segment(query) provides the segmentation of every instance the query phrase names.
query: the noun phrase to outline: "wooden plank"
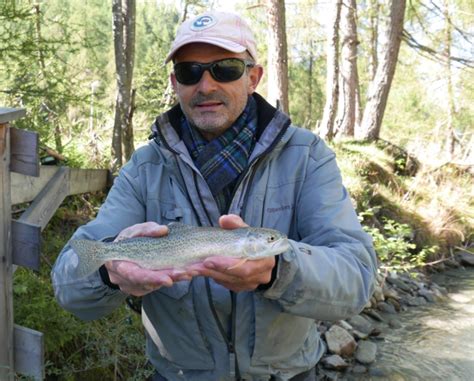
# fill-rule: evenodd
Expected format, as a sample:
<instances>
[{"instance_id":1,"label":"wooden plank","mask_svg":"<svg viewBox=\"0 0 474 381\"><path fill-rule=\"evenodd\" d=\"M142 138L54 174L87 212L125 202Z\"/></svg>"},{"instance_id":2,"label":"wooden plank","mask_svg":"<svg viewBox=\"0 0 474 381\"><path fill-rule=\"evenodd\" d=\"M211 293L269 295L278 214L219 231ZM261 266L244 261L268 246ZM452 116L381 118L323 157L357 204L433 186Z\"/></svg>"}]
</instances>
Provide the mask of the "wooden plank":
<instances>
[{"instance_id":1,"label":"wooden plank","mask_svg":"<svg viewBox=\"0 0 474 381\"><path fill-rule=\"evenodd\" d=\"M69 193L69 168L65 167L60 167L59 169L38 195L28 209L23 213L19 219L19 221L26 222L30 224L39 225L42 231L48 222L64 199Z\"/></svg>"},{"instance_id":2,"label":"wooden plank","mask_svg":"<svg viewBox=\"0 0 474 381\"><path fill-rule=\"evenodd\" d=\"M22 203L32 201L47 184L57 171L59 167L55 166L40 166L40 176L36 178L15 173L11 173L11 187L12 205L16 205ZM106 188L107 184L107 178L109 171L104 169L82 169L70 168L70 180L69 195L77 194L102 190Z\"/></svg>"},{"instance_id":3,"label":"wooden plank","mask_svg":"<svg viewBox=\"0 0 474 381\"><path fill-rule=\"evenodd\" d=\"M12 279L12 261L11 238L11 219L10 174L9 170L10 158L10 143L9 126L0 124L0 341L1 345L0 356L0 380L5 381L13 381L14 377L13 334L13 302Z\"/></svg>"},{"instance_id":4,"label":"wooden plank","mask_svg":"<svg viewBox=\"0 0 474 381\"><path fill-rule=\"evenodd\" d=\"M10 127L10 133L11 145L10 149L11 153L10 170L11 171L26 175L38 177L39 175L39 136L37 133Z\"/></svg>"},{"instance_id":5,"label":"wooden plank","mask_svg":"<svg viewBox=\"0 0 474 381\"><path fill-rule=\"evenodd\" d=\"M43 333L27 328L16 325L14 327L14 363L15 371L23 375L32 377L36 380L43 380L45 376L44 365L44 338Z\"/></svg>"},{"instance_id":6,"label":"wooden plank","mask_svg":"<svg viewBox=\"0 0 474 381\"><path fill-rule=\"evenodd\" d=\"M41 233L41 227L37 225L33 225L23 221L12 220L11 231L12 229L12 260L15 265L26 267L33 270L39 271L40 265L40 255Z\"/></svg>"},{"instance_id":7,"label":"wooden plank","mask_svg":"<svg viewBox=\"0 0 474 381\"><path fill-rule=\"evenodd\" d=\"M78 194L97 191L104 190L107 186L108 175L109 171L105 169L81 169L71 168L70 181L70 195Z\"/></svg>"},{"instance_id":8,"label":"wooden plank","mask_svg":"<svg viewBox=\"0 0 474 381\"><path fill-rule=\"evenodd\" d=\"M12 205L28 202L31 202L35 198L51 179L58 170L60 168L56 166L40 166L40 177L33 177L15 173L11 173L11 187Z\"/></svg>"},{"instance_id":9,"label":"wooden plank","mask_svg":"<svg viewBox=\"0 0 474 381\"><path fill-rule=\"evenodd\" d=\"M26 109L6 108L0 107L0 124L2 124L16 120L25 116L26 114Z\"/></svg>"}]
</instances>

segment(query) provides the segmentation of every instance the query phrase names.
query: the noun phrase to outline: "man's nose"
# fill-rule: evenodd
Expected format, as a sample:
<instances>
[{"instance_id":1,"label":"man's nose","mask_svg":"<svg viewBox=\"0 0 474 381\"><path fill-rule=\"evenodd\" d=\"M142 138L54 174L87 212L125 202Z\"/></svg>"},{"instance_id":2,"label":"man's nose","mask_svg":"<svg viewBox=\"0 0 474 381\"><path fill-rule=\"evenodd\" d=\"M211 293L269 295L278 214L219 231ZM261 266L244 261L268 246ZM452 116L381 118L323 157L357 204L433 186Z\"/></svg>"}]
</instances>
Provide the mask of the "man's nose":
<instances>
[{"instance_id":1,"label":"man's nose","mask_svg":"<svg viewBox=\"0 0 474 381\"><path fill-rule=\"evenodd\" d=\"M210 93L216 90L217 84L216 80L214 79L208 70L205 70L200 80L197 85L200 92L204 94Z\"/></svg>"}]
</instances>

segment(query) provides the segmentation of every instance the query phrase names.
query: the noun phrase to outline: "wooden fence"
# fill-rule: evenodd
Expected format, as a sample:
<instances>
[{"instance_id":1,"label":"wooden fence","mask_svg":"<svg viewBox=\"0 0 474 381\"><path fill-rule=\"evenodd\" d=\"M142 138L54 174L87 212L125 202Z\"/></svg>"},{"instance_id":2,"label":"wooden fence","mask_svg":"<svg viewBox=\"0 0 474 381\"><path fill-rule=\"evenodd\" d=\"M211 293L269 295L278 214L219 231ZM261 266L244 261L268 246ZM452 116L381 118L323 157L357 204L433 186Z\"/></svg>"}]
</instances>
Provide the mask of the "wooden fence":
<instances>
[{"instance_id":1,"label":"wooden fence","mask_svg":"<svg viewBox=\"0 0 474 381\"><path fill-rule=\"evenodd\" d=\"M16 373L30 376L37 380L44 379L44 340L43 333L14 324L13 307L13 275L18 265L38 271L40 264L40 234L65 197L69 195L90 192L104 189L107 185L108 170L80 169L51 166L39 166L39 139L36 133L11 127L9 123L26 115L25 109L0 108L0 286L0 381L13 381ZM12 220L12 205L32 202L17 220Z\"/></svg>"}]
</instances>

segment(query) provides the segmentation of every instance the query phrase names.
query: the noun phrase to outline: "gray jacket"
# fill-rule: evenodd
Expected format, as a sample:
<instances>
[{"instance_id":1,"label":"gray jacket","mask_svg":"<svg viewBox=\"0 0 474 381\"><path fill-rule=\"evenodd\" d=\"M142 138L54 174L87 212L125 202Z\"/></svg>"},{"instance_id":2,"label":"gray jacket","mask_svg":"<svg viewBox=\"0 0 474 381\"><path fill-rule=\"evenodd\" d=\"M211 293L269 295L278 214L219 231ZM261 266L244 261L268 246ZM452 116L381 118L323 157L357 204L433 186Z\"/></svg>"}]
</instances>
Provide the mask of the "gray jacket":
<instances>
[{"instance_id":1,"label":"gray jacket","mask_svg":"<svg viewBox=\"0 0 474 381\"><path fill-rule=\"evenodd\" d=\"M249 162L249 167L238 183L229 211L242 217L249 225L273 228L287 234L292 248L280 256L275 280L269 289L238 293L236 304L236 352L242 377L247 380L269 380L271 374L278 380L286 380L314 366L323 354L324 347L314 321L343 319L360 312L371 295L376 268L376 259L370 239L362 230L341 179L334 154L322 140L309 131L292 126L287 116L273 108L258 95L254 95L258 105L259 124L258 139ZM116 235L126 227L146 221L155 221L163 225L177 220L187 224L218 226L219 211L208 186L195 166L178 132L180 111L179 106L158 117L153 129L156 136L149 144L137 150L130 161L122 169L96 219L77 230L73 237L99 240ZM225 342L212 315L203 277L196 277L191 281L182 281L169 288L164 287L143 297L143 320L147 335L147 354L158 371L169 380L231 380L233 367ZM105 285L98 272L79 282L73 275L77 257L68 244L60 254L51 274L57 300L66 309L83 319L98 319L123 303L126 295ZM220 316L228 316L230 303L229 291L211 281L211 292Z\"/></svg>"}]
</instances>

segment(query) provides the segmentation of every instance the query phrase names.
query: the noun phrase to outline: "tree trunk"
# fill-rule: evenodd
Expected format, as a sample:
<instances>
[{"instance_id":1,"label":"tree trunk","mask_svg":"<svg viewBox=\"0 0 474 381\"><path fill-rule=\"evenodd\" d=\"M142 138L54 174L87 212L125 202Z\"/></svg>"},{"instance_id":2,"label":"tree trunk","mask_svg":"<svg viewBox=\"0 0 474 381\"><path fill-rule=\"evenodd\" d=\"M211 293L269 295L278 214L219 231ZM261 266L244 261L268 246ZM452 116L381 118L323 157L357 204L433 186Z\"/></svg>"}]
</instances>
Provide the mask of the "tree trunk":
<instances>
[{"instance_id":1,"label":"tree trunk","mask_svg":"<svg viewBox=\"0 0 474 381\"><path fill-rule=\"evenodd\" d=\"M370 80L373 80L375 76L378 64L378 57L377 53L378 45L378 38L379 16L379 11L380 9L379 0L370 0L369 9L369 24L370 42L369 47L370 51L369 54L369 66Z\"/></svg>"},{"instance_id":2,"label":"tree trunk","mask_svg":"<svg viewBox=\"0 0 474 381\"><path fill-rule=\"evenodd\" d=\"M379 138L381 126L386 105L397 62L403 28L404 15L406 4L406 0L392 0L390 6L389 25L387 31L387 42L382 56L377 68L376 74L369 87L367 101L364 111L361 127L356 133L356 137L360 139L374 140Z\"/></svg>"},{"instance_id":3,"label":"tree trunk","mask_svg":"<svg viewBox=\"0 0 474 381\"><path fill-rule=\"evenodd\" d=\"M334 133L334 123L337 111L338 95L339 86L338 81L339 65L338 67L339 32L338 32L340 17L342 0L337 0L334 4L331 22L329 22L327 44L327 64L326 87L326 101L322 120L319 133L322 138L328 140L332 140Z\"/></svg>"},{"instance_id":4,"label":"tree trunk","mask_svg":"<svg viewBox=\"0 0 474 381\"><path fill-rule=\"evenodd\" d=\"M314 59L313 46L313 42L311 39L310 44L310 52L308 72L308 92L307 96L308 100L308 104L307 117L306 119L310 124L312 120L312 112L313 86L312 87L313 80L313 73ZM305 127L308 126L308 123L305 123Z\"/></svg>"},{"instance_id":5,"label":"tree trunk","mask_svg":"<svg viewBox=\"0 0 474 381\"><path fill-rule=\"evenodd\" d=\"M356 112L358 88L357 55L357 48L358 42L357 38L356 15L356 0L343 0L341 10L341 34L342 38L341 51L341 58L339 98L338 106L339 116L336 124L337 128L336 134L340 137L345 136L354 137L354 128L356 117Z\"/></svg>"},{"instance_id":6,"label":"tree trunk","mask_svg":"<svg viewBox=\"0 0 474 381\"><path fill-rule=\"evenodd\" d=\"M125 44L124 48L125 52L126 76L125 91L128 96L128 102L126 110L127 111L125 120L126 122L123 126L123 142L125 160L129 161L134 151L134 139L132 118L135 106L134 101L134 91L132 87L133 71L134 67L135 47L136 4L135 0L122 0L124 7L123 13L124 21Z\"/></svg>"},{"instance_id":7,"label":"tree trunk","mask_svg":"<svg viewBox=\"0 0 474 381\"><path fill-rule=\"evenodd\" d=\"M131 86L133 74L134 58L135 32L135 1L131 0L113 0L112 4L115 59L115 63L117 75L117 92L115 106L115 116L112 143L112 169L114 172L122 166L124 153L127 160L129 159L134 150L133 139L133 128L129 117L131 110ZM122 151L122 144L124 148Z\"/></svg>"},{"instance_id":8,"label":"tree trunk","mask_svg":"<svg viewBox=\"0 0 474 381\"><path fill-rule=\"evenodd\" d=\"M449 9L449 0L444 0L443 5L443 10L445 26L444 30L445 36L445 43L444 54L446 70L445 73L446 77L448 102L447 113L446 140L446 153L449 159L451 160L454 154L456 141L455 139L454 122L455 111L451 64L451 56L452 34L452 27Z\"/></svg>"},{"instance_id":9,"label":"tree trunk","mask_svg":"<svg viewBox=\"0 0 474 381\"><path fill-rule=\"evenodd\" d=\"M279 104L281 110L286 113L289 112L288 89L288 68L287 45L286 31L285 10L285 5L284 0L268 0L267 4L269 28L268 51L268 100L273 104Z\"/></svg>"}]
</instances>

